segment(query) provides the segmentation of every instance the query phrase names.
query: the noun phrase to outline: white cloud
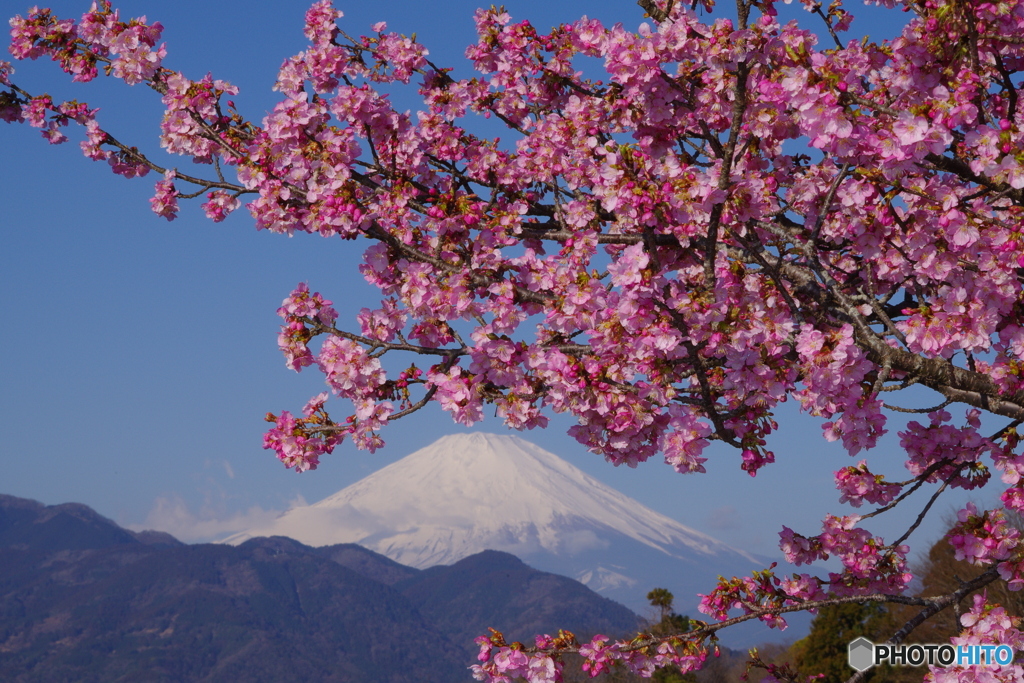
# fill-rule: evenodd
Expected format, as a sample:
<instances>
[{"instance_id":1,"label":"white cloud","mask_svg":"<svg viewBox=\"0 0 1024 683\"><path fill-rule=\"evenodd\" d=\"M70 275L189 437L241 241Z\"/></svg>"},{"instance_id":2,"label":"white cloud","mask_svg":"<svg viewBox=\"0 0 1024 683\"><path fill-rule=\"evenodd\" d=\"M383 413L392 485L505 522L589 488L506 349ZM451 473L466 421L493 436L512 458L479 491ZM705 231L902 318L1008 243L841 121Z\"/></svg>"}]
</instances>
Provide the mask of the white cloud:
<instances>
[{"instance_id":1,"label":"white cloud","mask_svg":"<svg viewBox=\"0 0 1024 683\"><path fill-rule=\"evenodd\" d=\"M227 475L230 479L235 479L235 473L231 465L227 460L223 460L222 463L224 468Z\"/></svg>"},{"instance_id":2,"label":"white cloud","mask_svg":"<svg viewBox=\"0 0 1024 683\"><path fill-rule=\"evenodd\" d=\"M127 525L134 531L151 530L164 531L184 542L191 543L216 541L239 531L268 525L284 511L274 509L266 510L259 506L252 506L248 510L230 512L223 510L215 512L208 507L197 514L192 512L182 497L176 493L158 497L143 523ZM305 499L300 495L289 504L289 508L307 506Z\"/></svg>"}]
</instances>

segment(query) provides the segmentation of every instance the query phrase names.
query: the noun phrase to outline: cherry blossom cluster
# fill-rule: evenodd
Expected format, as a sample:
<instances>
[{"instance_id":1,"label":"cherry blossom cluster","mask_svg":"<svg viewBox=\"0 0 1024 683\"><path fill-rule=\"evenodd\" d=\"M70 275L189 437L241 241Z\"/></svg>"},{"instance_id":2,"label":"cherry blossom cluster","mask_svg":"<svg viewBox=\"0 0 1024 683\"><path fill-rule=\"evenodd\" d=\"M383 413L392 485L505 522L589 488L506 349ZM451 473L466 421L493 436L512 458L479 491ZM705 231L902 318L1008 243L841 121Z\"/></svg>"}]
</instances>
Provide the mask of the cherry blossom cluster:
<instances>
[{"instance_id":1,"label":"cherry blossom cluster","mask_svg":"<svg viewBox=\"0 0 1024 683\"><path fill-rule=\"evenodd\" d=\"M754 573L751 577L721 579L717 588L701 598L700 611L719 620L729 619L731 610L756 617L773 628L786 629L787 623L777 610L803 602L827 599L828 595L845 596L884 593L899 594L913 578L906 566L907 546L888 546L865 530L855 527L860 517L850 516L841 518L830 516L824 521L822 534L814 537L805 537L784 526L780 536L780 546L788 561L796 565L808 564L835 556L842 562L843 572L829 572L827 580L807 574L794 574L789 578L780 578L772 571L774 567Z\"/></svg>"},{"instance_id":2,"label":"cherry blossom cluster","mask_svg":"<svg viewBox=\"0 0 1024 683\"><path fill-rule=\"evenodd\" d=\"M329 439L312 441L309 449L332 447L349 435L357 446L373 451L383 443L377 431L386 424L395 407L390 401L378 399L399 397L407 407L409 403L409 385L418 381L422 371L414 366L402 372L397 380L389 381L379 359L369 353L363 345L346 336L332 334L325 339L315 357L307 344L314 336L326 330L332 330L338 315L329 300L324 299L319 292L310 292L308 284L301 282L276 312L284 319L278 339L287 367L298 372L304 367L316 364L334 394L352 400L355 410L342 428L330 422L328 427L335 430ZM285 463L291 461L282 456L278 434L274 431L273 437L265 441L265 448L274 448ZM317 398L316 410L320 411L327 396L323 394L323 399ZM328 428L319 425L329 422L316 423L315 431L321 432ZM373 315L367 310L362 314L368 317ZM283 428L279 423L275 430L279 431ZM282 420L289 413L283 411Z\"/></svg>"},{"instance_id":3,"label":"cherry blossom cluster","mask_svg":"<svg viewBox=\"0 0 1024 683\"><path fill-rule=\"evenodd\" d=\"M579 653L584 660L581 667L592 678L619 667L647 679L656 669L671 666L684 673L699 669L708 655L708 648L698 642L680 637L658 638L642 635L630 643L618 642L605 635L595 635L590 642L580 645L572 632L561 631L557 637L546 635L536 636L534 647L526 647L521 643L506 644L502 634L492 629L492 635L478 637L475 641L479 646L478 663L470 668L476 680L491 683L506 683L517 678L533 683L554 683L562 680L563 665L559 654L570 651Z\"/></svg>"},{"instance_id":4,"label":"cherry blossom cluster","mask_svg":"<svg viewBox=\"0 0 1024 683\"><path fill-rule=\"evenodd\" d=\"M835 473L840 502L887 513L920 491L990 485L989 457L1001 476L1003 506L1024 511L1024 459L1016 429L1024 420L1024 96L1024 0L887 2L905 27L893 41L840 40L854 20L837 0L826 11L805 2L826 24L818 34L795 22L780 25L772 1L737 0L734 17L703 16L686 3L642 0L650 19L634 29L588 17L544 31L497 8L475 13L477 39L466 51L475 75L431 63L426 47L378 22L366 36L349 36L331 0L317 0L305 15L306 50L284 60L275 80L279 99L265 118L249 121L234 105L239 89L209 75L196 80L166 67L159 23L121 19L108 3L97 3L77 22L38 8L11 20L11 53L18 59L50 58L77 82L103 74L155 89L164 105L160 145L208 174L163 167L101 128L88 104L31 94L14 83L11 65L0 61L0 119L39 129L52 144L67 141L73 122L82 128L82 152L127 177L158 174L151 208L170 221L190 196L214 222L245 206L258 228L289 235L306 231L362 245L361 274L382 296L343 330L329 301L302 284L282 304L279 343L289 368L316 367L333 393L353 406L350 418L334 423L321 393L301 413L273 415L264 443L289 467L307 471L346 437L368 450L383 446L381 429L432 402L461 424L472 425L493 409L512 429L544 428L553 413L573 416L572 437L613 464L635 466L660 454L679 473L702 473L715 440L736 450L736 464L753 477L780 457L772 448L776 406L792 398L852 455L873 452L892 419L908 411L929 416L896 425L910 480L889 482L869 457ZM781 610L831 598L902 593L910 581L902 539L889 545L863 528L857 516L829 515L817 536L782 528L781 547L788 561L799 566L836 556L843 568L830 574L761 572L724 580L702 599L702 610L716 618L757 618L782 628ZM699 666L699 643L654 639L640 646L600 639L586 645L542 637L531 649L486 639L475 673L483 680L557 680L561 652L579 648L592 674L615 662L644 674L665 663ZM998 511L966 508L949 538L959 556L996 569L1012 589L1024 584L1018 539ZM389 93L408 84L423 101L417 112L396 110ZM961 426L945 408L954 402L968 407ZM477 133L503 126L501 139ZM940 398L922 404L922 387Z\"/></svg>"},{"instance_id":5,"label":"cherry blossom cluster","mask_svg":"<svg viewBox=\"0 0 1024 683\"><path fill-rule=\"evenodd\" d=\"M220 80L214 79L208 73L201 81L191 81L182 74L175 72L164 72L161 83L164 93L162 101L166 108L161 125L161 144L168 152L188 156L201 163L210 163L215 156L222 155L227 163L237 163L240 159L234 155L232 146L238 134L231 126L232 118L221 111L220 98L225 95L237 95L238 88Z\"/></svg>"},{"instance_id":6,"label":"cherry blossom cluster","mask_svg":"<svg viewBox=\"0 0 1024 683\"><path fill-rule=\"evenodd\" d=\"M106 0L94 3L79 21L57 19L50 10L34 8L26 16L12 18L10 53L20 60L49 56L77 81L87 82L96 78L100 70L131 85L147 83L162 93L167 110L163 119L161 142L169 152L190 156L196 161L209 163L216 155L232 165L241 160L240 150L248 142L250 131L237 115L222 113L220 96L237 94L237 88L208 76L196 83L161 66L167 51L159 42L163 28L159 23L147 23L145 16L123 21ZM115 143L95 120L95 111L73 100L56 106L48 96L32 97L13 87L11 92L0 94L0 118L10 122L26 120L54 145L68 140L61 130L72 119L86 128L86 139L80 144L85 155L94 160L107 160L115 173L129 177L143 176L155 169L166 177L157 183L153 211L171 221L178 211L166 175L172 171L156 166L137 150ZM239 207L238 192L213 191L203 209L215 222ZM7 62L0 64L0 83L8 84L12 70Z\"/></svg>"},{"instance_id":7,"label":"cherry blossom cluster","mask_svg":"<svg viewBox=\"0 0 1024 683\"><path fill-rule=\"evenodd\" d=\"M1010 526L1000 510L985 511L979 514L977 508L971 503L958 512L958 522L949 532L947 536L949 543L954 548L956 560L964 560L977 565L988 565L996 562L999 574L1011 590L1020 590L1024 585L1024 544L1019 530Z\"/></svg>"},{"instance_id":8,"label":"cherry blossom cluster","mask_svg":"<svg viewBox=\"0 0 1024 683\"><path fill-rule=\"evenodd\" d=\"M33 8L25 18L18 16L10 20L12 42L8 50L18 59L36 59L42 56L49 56L77 81L86 82L96 78L101 63L105 72L119 78L132 85L152 79L158 72L167 53L164 45L156 46L164 29L159 23L147 24L145 16L124 23L108 1L94 2L78 23L70 19L59 20L47 9Z\"/></svg>"},{"instance_id":9,"label":"cherry blossom cluster","mask_svg":"<svg viewBox=\"0 0 1024 683\"><path fill-rule=\"evenodd\" d=\"M843 572L830 572L828 580L810 578L804 575L796 576L786 583L786 593L805 600L820 595L822 586L828 584L831 593L838 595L860 595L874 593L900 593L912 578L906 567L906 555L909 549L906 545L886 545L883 540L856 526L861 518L855 515L840 517L830 515L824 520L821 534L810 537L801 535L784 526L780 536L780 547L788 561L796 565L808 564L834 556L841 560Z\"/></svg>"},{"instance_id":10,"label":"cherry blossom cluster","mask_svg":"<svg viewBox=\"0 0 1024 683\"><path fill-rule=\"evenodd\" d=\"M287 467L299 472L317 469L320 455L333 452L334 447L342 441L345 432L334 428L337 427L324 411L323 406L327 399L327 393L323 392L310 400L303 409L303 417L297 418L287 411L283 411L279 417L268 413L265 419L275 425L264 436L264 448L275 451L279 459Z\"/></svg>"},{"instance_id":11,"label":"cherry blossom cluster","mask_svg":"<svg viewBox=\"0 0 1024 683\"><path fill-rule=\"evenodd\" d=\"M711 593L702 596L698 609L702 612L720 620L728 619L730 610L739 610L744 614L753 614L770 627L784 630L789 625L779 613L771 611L792 603L790 596L781 589L782 581L773 573L774 563L770 569L754 572L752 577L721 578L718 585Z\"/></svg>"},{"instance_id":12,"label":"cherry blossom cluster","mask_svg":"<svg viewBox=\"0 0 1024 683\"><path fill-rule=\"evenodd\" d=\"M980 426L980 411L974 409L967 411L965 427L959 428L946 424L952 417L945 409L928 413L931 423L926 427L915 421L908 422L906 431L900 432L901 443L910 457L906 465L911 474L923 477L928 481L948 480L951 486L970 489L984 485L989 480L989 471L980 461L983 455L995 453L995 443L978 433Z\"/></svg>"},{"instance_id":13,"label":"cherry blossom cluster","mask_svg":"<svg viewBox=\"0 0 1024 683\"><path fill-rule=\"evenodd\" d=\"M241 203L238 198L223 191L214 191L207 194L208 201L201 205L203 210L208 218L215 222L221 222L232 212L236 210L240 207Z\"/></svg>"},{"instance_id":14,"label":"cherry blossom cluster","mask_svg":"<svg viewBox=\"0 0 1024 683\"><path fill-rule=\"evenodd\" d=\"M964 628L960 635L950 639L954 645L1006 645L1017 651L1024 651L1024 634L1019 630L1020 620L1009 615L1003 607L990 603L984 594L975 594L970 610L961 616L960 621ZM1009 683L1022 680L1024 676L1024 668L1018 663L1000 664L995 661L964 666L957 664L943 668L932 666L924 678L926 683L957 683L979 681L995 683Z\"/></svg>"},{"instance_id":15,"label":"cherry blossom cluster","mask_svg":"<svg viewBox=\"0 0 1024 683\"><path fill-rule=\"evenodd\" d=\"M164 179L158 182L156 186L156 194L150 200L152 209L156 214L165 217L168 221L176 219L178 211L178 205L177 198L179 193L175 187L173 182L176 175L175 171L169 169L164 175Z\"/></svg>"},{"instance_id":16,"label":"cherry blossom cluster","mask_svg":"<svg viewBox=\"0 0 1024 683\"><path fill-rule=\"evenodd\" d=\"M860 507L864 502L880 504L886 504L890 502L900 493L901 487L897 484L887 483L881 475L872 474L867 467L866 461L862 460L855 466L848 466L835 473L836 486L842 493L839 503L848 502L855 507Z\"/></svg>"},{"instance_id":17,"label":"cherry blossom cluster","mask_svg":"<svg viewBox=\"0 0 1024 683\"><path fill-rule=\"evenodd\" d=\"M276 313L285 320L278 338L278 344L285 356L286 366L298 372L304 367L314 364L314 358L306 344L313 336L307 325L332 326L337 318L337 312L333 309L331 301L324 299L318 291L311 294L307 283L299 283L295 290L284 301Z\"/></svg>"}]
</instances>

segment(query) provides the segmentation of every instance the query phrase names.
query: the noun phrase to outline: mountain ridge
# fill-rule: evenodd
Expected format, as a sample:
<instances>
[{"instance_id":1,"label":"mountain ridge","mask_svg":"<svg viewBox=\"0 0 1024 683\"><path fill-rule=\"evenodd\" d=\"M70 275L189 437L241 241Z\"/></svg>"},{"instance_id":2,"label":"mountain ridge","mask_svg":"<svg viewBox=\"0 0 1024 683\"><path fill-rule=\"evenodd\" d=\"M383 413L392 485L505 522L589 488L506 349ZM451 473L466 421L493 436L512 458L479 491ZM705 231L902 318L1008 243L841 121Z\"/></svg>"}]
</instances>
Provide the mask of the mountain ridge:
<instances>
[{"instance_id":1,"label":"mountain ridge","mask_svg":"<svg viewBox=\"0 0 1024 683\"><path fill-rule=\"evenodd\" d=\"M292 680L364 683L468 683L477 648L470 638L494 626L517 638L567 627L583 632L592 627L624 635L638 626L636 615L568 578L536 571L512 556L494 553L480 559L468 558L458 568L438 567L429 573L397 563L358 545L313 548L285 537L255 538L240 545L171 543L162 535L130 534L82 504L51 505L0 495L0 651L0 680L17 682L143 680L269 681ZM434 582L447 587L443 600L434 600ZM546 614L529 607L537 600L549 608Z\"/></svg>"}]
</instances>

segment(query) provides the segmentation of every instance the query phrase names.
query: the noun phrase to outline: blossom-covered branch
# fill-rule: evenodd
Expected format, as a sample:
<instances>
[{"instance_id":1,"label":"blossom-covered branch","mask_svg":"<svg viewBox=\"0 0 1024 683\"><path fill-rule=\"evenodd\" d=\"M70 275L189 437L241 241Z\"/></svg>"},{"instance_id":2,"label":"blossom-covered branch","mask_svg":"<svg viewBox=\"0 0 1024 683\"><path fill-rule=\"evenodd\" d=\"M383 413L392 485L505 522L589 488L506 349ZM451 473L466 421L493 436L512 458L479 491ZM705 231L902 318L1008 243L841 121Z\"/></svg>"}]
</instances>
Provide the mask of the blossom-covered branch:
<instances>
[{"instance_id":1,"label":"blossom-covered branch","mask_svg":"<svg viewBox=\"0 0 1024 683\"><path fill-rule=\"evenodd\" d=\"M167 67L159 23L122 19L107 2L97 3L76 22L39 9L13 19L11 53L18 59L51 58L77 82L104 75L151 87L165 104L160 147L205 169L191 174L105 132L87 103L57 101L14 84L10 64L0 62L0 118L38 128L51 144L65 142L71 122L83 127L82 152L128 178L159 173L152 209L170 221L192 196L214 222L245 205L260 230L313 233L364 244L361 272L382 298L342 325L330 301L303 282L283 301L279 342L289 369L316 368L352 414L337 422L327 410L328 391L312 398L300 415L270 413L265 443L289 467L308 471L347 437L361 448L379 448L389 421L436 403L463 425L480 420L487 405L516 430L546 426L551 413L570 414L576 440L616 465L635 466L657 454L681 473L701 472L712 439L734 447L751 477L777 459L770 443L778 404L793 399L853 456L873 450L895 412L924 415L897 428L910 477L902 481L865 459L835 474L841 503L879 505L868 517L895 510L926 484L938 486L899 540L888 543L859 526L864 517L828 515L819 534L803 535L783 526L781 548L795 566L837 556L842 567L826 575L761 573L726 580L703 597L702 610L723 624L754 617L781 628L787 611L871 595L899 599L910 581L905 542L943 490L991 485L993 467L1001 476L1003 507L1024 512L1024 461L1016 428L1024 418L1024 123L1020 102L1024 17L1022 1L883 0L891 11L909 10L902 34L887 43L842 39L854 17L839 4L804 3L836 46L819 50L817 35L794 22L779 24L773 1L737 0L735 18L703 16L685 3L642 0L651 21L633 31L585 17L545 33L495 7L475 14L477 40L466 52L476 76L432 63L424 46L377 23L366 36L352 37L338 26L343 15L327 0L318 0L306 14L307 50L285 60L276 78L280 101L261 122L249 121L235 105L238 88L209 75L196 81ZM614 660L645 673L668 662L694 669L708 653L703 640L721 626L710 625L677 640L575 643L570 633L542 640L529 652L493 638L482 643L479 677L557 680L556 652L577 647L594 674ZM1024 546L997 510L963 509L950 540L958 554L994 571L1014 589L1024 583ZM963 638L1020 637L994 607L978 603ZM415 114L399 112L380 86L414 88L423 104ZM926 404L900 398L916 385L936 392ZM1003 424L993 436L980 432L984 415ZM481 134L502 127L505 139Z\"/></svg>"}]
</instances>

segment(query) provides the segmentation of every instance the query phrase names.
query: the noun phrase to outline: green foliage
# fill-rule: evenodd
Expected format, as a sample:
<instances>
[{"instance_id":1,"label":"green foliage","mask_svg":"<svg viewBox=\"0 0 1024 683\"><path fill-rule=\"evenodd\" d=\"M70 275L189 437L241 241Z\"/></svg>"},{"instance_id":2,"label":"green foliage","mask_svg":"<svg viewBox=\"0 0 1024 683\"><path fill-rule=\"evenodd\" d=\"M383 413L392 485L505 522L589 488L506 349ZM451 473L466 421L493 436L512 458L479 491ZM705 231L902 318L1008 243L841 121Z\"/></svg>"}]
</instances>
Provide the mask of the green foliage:
<instances>
[{"instance_id":1,"label":"green foliage","mask_svg":"<svg viewBox=\"0 0 1024 683\"><path fill-rule=\"evenodd\" d=\"M843 603L822 607L812 623L809 635L794 643L790 650L790 655L795 666L802 676L825 673L824 681L844 681L856 672L848 664L848 644L862 635L875 642L881 642L887 639L892 630L888 612L878 603ZM880 682L886 680L886 669L873 668L868 670L863 680Z\"/></svg>"},{"instance_id":2,"label":"green foliage","mask_svg":"<svg viewBox=\"0 0 1024 683\"><path fill-rule=\"evenodd\" d=\"M689 630L689 617L677 614L673 610L674 595L665 588L655 588L646 595L651 605L660 609L661 617L660 621L651 627L651 632L656 635L662 636L682 633ZM693 672L684 674L676 668L664 668L656 671L650 680L660 683L694 683L698 680Z\"/></svg>"},{"instance_id":3,"label":"green foliage","mask_svg":"<svg viewBox=\"0 0 1024 683\"><path fill-rule=\"evenodd\" d=\"M658 587L651 590L646 596L652 606L659 608L661 612L661 619L664 620L671 611L673 606L674 596L668 589Z\"/></svg>"}]
</instances>

